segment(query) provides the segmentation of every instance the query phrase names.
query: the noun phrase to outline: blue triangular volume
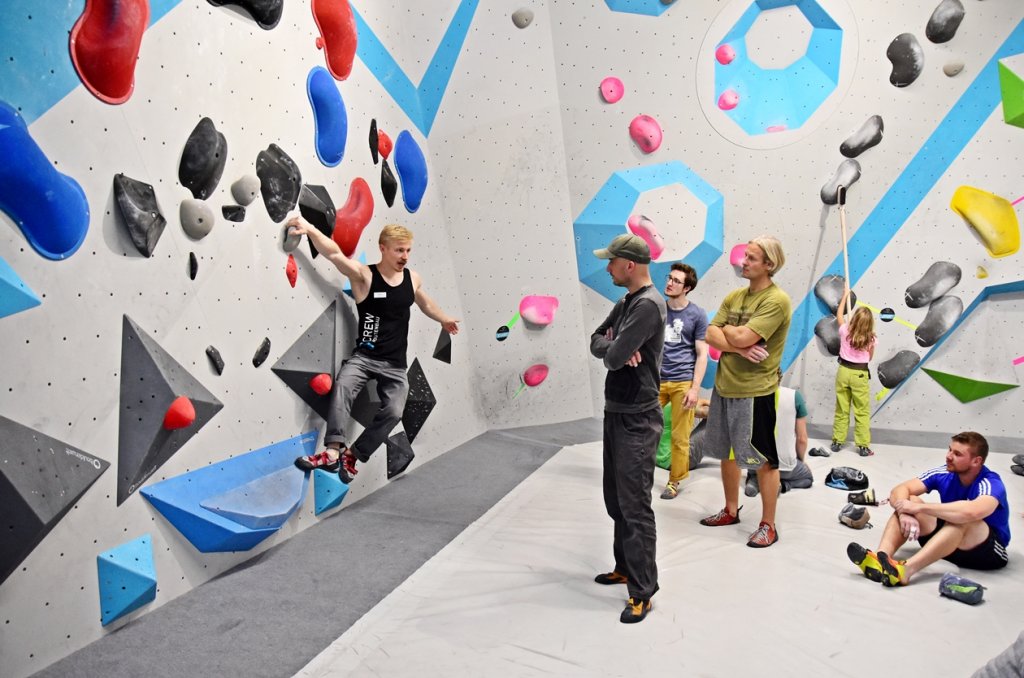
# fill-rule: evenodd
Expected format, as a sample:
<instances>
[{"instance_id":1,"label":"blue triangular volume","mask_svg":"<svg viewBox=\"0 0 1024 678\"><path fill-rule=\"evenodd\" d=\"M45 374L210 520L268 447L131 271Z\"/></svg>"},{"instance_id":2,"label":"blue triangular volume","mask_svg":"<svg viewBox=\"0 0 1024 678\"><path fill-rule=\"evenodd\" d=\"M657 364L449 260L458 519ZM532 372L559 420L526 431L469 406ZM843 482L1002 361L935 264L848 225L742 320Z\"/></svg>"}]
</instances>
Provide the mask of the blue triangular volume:
<instances>
[{"instance_id":1,"label":"blue triangular volume","mask_svg":"<svg viewBox=\"0 0 1024 678\"><path fill-rule=\"evenodd\" d=\"M358 38L357 55L425 137L429 134L480 0L460 0L459 5L419 85L414 85L353 5L352 9L357 26Z\"/></svg>"},{"instance_id":2,"label":"blue triangular volume","mask_svg":"<svg viewBox=\"0 0 1024 678\"><path fill-rule=\"evenodd\" d=\"M280 528L302 502L307 485L302 474L296 473L294 468L288 467L256 479L220 494L202 501L201 506L251 529Z\"/></svg>"},{"instance_id":3,"label":"blue triangular volume","mask_svg":"<svg viewBox=\"0 0 1024 678\"><path fill-rule=\"evenodd\" d=\"M295 457L313 454L318 435L314 430L284 441L144 487L139 491L198 551L205 553L249 550L275 533L301 503L308 488L308 475L292 467ZM301 485L296 485L294 508L285 514L263 515L256 499L248 508L237 511L239 505L233 491L244 497L244 488L254 481L286 470L301 479ZM205 506L223 498L231 498L232 519ZM243 525L238 519L259 527Z\"/></svg>"},{"instance_id":4,"label":"blue triangular volume","mask_svg":"<svg viewBox=\"0 0 1024 678\"><path fill-rule=\"evenodd\" d=\"M314 472L314 482L315 516L340 506L350 487L343 483L337 473L331 473L317 468Z\"/></svg>"},{"instance_id":5,"label":"blue triangular volume","mask_svg":"<svg viewBox=\"0 0 1024 678\"><path fill-rule=\"evenodd\" d=\"M0 258L0 318L5 317L42 304L40 299L2 258Z\"/></svg>"},{"instance_id":6,"label":"blue triangular volume","mask_svg":"<svg viewBox=\"0 0 1024 678\"><path fill-rule=\"evenodd\" d=\"M157 579L153 559L152 543L150 535L146 534L139 538L97 555L97 566L101 615L101 622L104 626L154 600L156 596Z\"/></svg>"}]
</instances>

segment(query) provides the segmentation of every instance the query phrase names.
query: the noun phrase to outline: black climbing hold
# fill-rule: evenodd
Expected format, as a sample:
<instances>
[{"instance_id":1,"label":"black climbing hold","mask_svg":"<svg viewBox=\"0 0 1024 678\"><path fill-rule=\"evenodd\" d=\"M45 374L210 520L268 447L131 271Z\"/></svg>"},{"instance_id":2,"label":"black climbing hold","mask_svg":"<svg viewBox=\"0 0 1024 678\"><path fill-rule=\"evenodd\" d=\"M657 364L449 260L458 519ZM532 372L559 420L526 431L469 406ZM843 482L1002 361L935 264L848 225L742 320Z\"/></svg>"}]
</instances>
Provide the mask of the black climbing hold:
<instances>
[{"instance_id":1,"label":"black climbing hold","mask_svg":"<svg viewBox=\"0 0 1024 678\"><path fill-rule=\"evenodd\" d=\"M337 301L331 303L278 360L270 369L281 379L319 415L325 420L328 418L331 397L330 393L323 395L316 393L310 385L311 378L319 374L328 374L332 375L336 373L336 337L337 333L336 314Z\"/></svg>"},{"instance_id":2,"label":"black climbing hold","mask_svg":"<svg viewBox=\"0 0 1024 678\"><path fill-rule=\"evenodd\" d=\"M962 271L959 266L951 262L938 261L933 263L922 277L907 288L905 292L905 302L909 308L921 308L927 306L947 293L961 281Z\"/></svg>"},{"instance_id":3,"label":"black climbing hold","mask_svg":"<svg viewBox=\"0 0 1024 678\"><path fill-rule=\"evenodd\" d=\"M283 221L288 214L295 206L299 196L301 187L301 174L297 166L291 158L275 144L270 144L266 150L259 152L256 163L256 171L261 183L260 188L268 214L275 223Z\"/></svg>"},{"instance_id":4,"label":"black climbing hold","mask_svg":"<svg viewBox=\"0 0 1024 678\"><path fill-rule=\"evenodd\" d=\"M405 471L414 459L415 455L407 436L405 432L401 432L390 437L386 443L387 459L387 478L391 479Z\"/></svg>"},{"instance_id":5,"label":"black climbing hold","mask_svg":"<svg viewBox=\"0 0 1024 678\"><path fill-rule=\"evenodd\" d=\"M218 349L211 345L206 348L205 352L212 366L218 375L222 375L224 370L225 364L223 359Z\"/></svg>"},{"instance_id":6,"label":"black climbing hold","mask_svg":"<svg viewBox=\"0 0 1024 678\"><path fill-rule=\"evenodd\" d=\"M213 6L235 5L245 10L263 30L271 30L278 24L282 16L284 0L207 0Z\"/></svg>"},{"instance_id":7,"label":"black climbing hold","mask_svg":"<svg viewBox=\"0 0 1024 678\"><path fill-rule=\"evenodd\" d=\"M301 215L327 237L331 237L334 229L336 209L325 187L318 185L308 185L303 185L298 201ZM311 239L309 245L312 259L315 259L319 254Z\"/></svg>"},{"instance_id":8,"label":"black climbing hold","mask_svg":"<svg viewBox=\"0 0 1024 678\"><path fill-rule=\"evenodd\" d=\"M197 275L198 269L198 261L194 252L189 252L189 275L191 280L195 280Z\"/></svg>"},{"instance_id":9,"label":"black climbing hold","mask_svg":"<svg viewBox=\"0 0 1024 678\"><path fill-rule=\"evenodd\" d=\"M146 257L150 257L166 226L166 220L160 212L152 186L119 173L114 178L114 192L119 212L133 242L138 251Z\"/></svg>"},{"instance_id":10,"label":"black climbing hold","mask_svg":"<svg viewBox=\"0 0 1024 678\"><path fill-rule=\"evenodd\" d=\"M226 220L237 223L243 221L245 217L246 211L245 207L238 205L224 205L222 208L222 215Z\"/></svg>"},{"instance_id":11,"label":"black climbing hold","mask_svg":"<svg viewBox=\"0 0 1024 678\"><path fill-rule=\"evenodd\" d=\"M836 314L845 289L845 277L837 275L825 275L815 284L814 291L815 296L826 305L831 314ZM855 292L851 291L849 303L851 308L855 308L857 299Z\"/></svg>"},{"instance_id":12,"label":"black climbing hold","mask_svg":"<svg viewBox=\"0 0 1024 678\"><path fill-rule=\"evenodd\" d=\"M965 15L965 9L960 0L943 0L933 12L926 26L926 37L932 42L938 44L950 41L955 35Z\"/></svg>"},{"instance_id":13,"label":"black climbing hold","mask_svg":"<svg viewBox=\"0 0 1024 678\"><path fill-rule=\"evenodd\" d=\"M836 316L829 315L821 318L816 324L814 330L815 335L819 338L830 355L838 356L840 347L839 327Z\"/></svg>"},{"instance_id":14,"label":"black climbing hold","mask_svg":"<svg viewBox=\"0 0 1024 678\"><path fill-rule=\"evenodd\" d=\"M271 345L270 339L265 337L263 341L252 358L253 365L257 368L261 366L269 356Z\"/></svg>"},{"instance_id":15,"label":"black climbing hold","mask_svg":"<svg viewBox=\"0 0 1024 678\"><path fill-rule=\"evenodd\" d=\"M920 323L915 331L915 338L918 344L923 347L929 347L933 345L955 325L963 312L964 308L962 300L957 297L948 295L935 300L930 304L924 320Z\"/></svg>"},{"instance_id":16,"label":"black climbing hold","mask_svg":"<svg viewBox=\"0 0 1024 678\"><path fill-rule=\"evenodd\" d=\"M402 417L403 427L411 444L429 416L436 403L436 399L431 389L418 359L414 360L407 372L409 391L405 408Z\"/></svg>"},{"instance_id":17,"label":"black climbing hold","mask_svg":"<svg viewBox=\"0 0 1024 678\"><path fill-rule=\"evenodd\" d=\"M887 49L886 55L892 64L892 70L890 76L890 83L897 87L905 87L913 83L920 75L924 67L924 52L915 36L909 33L903 33L895 38Z\"/></svg>"},{"instance_id":18,"label":"black climbing hold","mask_svg":"<svg viewBox=\"0 0 1024 678\"><path fill-rule=\"evenodd\" d=\"M217 131L211 119L204 116L193 130L185 144L179 167L179 180L192 194L195 199L204 200L211 196L222 175L227 158L227 146L225 136Z\"/></svg>"},{"instance_id":19,"label":"black climbing hold","mask_svg":"<svg viewBox=\"0 0 1024 678\"><path fill-rule=\"evenodd\" d=\"M920 356L912 350L902 350L894 356L878 365L878 379L885 388L894 388L905 379L920 361Z\"/></svg>"},{"instance_id":20,"label":"black climbing hold","mask_svg":"<svg viewBox=\"0 0 1024 678\"><path fill-rule=\"evenodd\" d=\"M447 331L442 328L441 330L433 352L433 358L451 365L451 336Z\"/></svg>"},{"instance_id":21,"label":"black climbing hold","mask_svg":"<svg viewBox=\"0 0 1024 678\"><path fill-rule=\"evenodd\" d=\"M397 193L398 185L397 180L388 163L387 159L383 159L381 177L381 190L388 208L393 206Z\"/></svg>"},{"instance_id":22,"label":"black climbing hold","mask_svg":"<svg viewBox=\"0 0 1024 678\"><path fill-rule=\"evenodd\" d=\"M369 144L374 165L378 163L379 153L379 138L376 121L375 119L371 119L369 137Z\"/></svg>"}]
</instances>

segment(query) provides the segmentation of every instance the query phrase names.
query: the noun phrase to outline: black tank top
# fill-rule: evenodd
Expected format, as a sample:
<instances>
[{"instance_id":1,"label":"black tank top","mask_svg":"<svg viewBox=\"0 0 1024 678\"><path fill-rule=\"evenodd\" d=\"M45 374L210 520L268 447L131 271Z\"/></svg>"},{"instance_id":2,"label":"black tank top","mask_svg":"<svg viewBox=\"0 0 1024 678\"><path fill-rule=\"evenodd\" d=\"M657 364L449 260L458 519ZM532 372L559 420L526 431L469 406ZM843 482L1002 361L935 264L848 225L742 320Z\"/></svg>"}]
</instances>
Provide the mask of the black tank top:
<instances>
[{"instance_id":1,"label":"black tank top","mask_svg":"<svg viewBox=\"0 0 1024 678\"><path fill-rule=\"evenodd\" d=\"M411 305L415 302L415 294L409 269L404 270L402 282L395 286L389 285L380 274L376 265L369 265L372 277L368 295L363 301L357 304L358 322L356 337L356 351L377 360L384 360L403 368L408 367L406 358Z\"/></svg>"}]
</instances>

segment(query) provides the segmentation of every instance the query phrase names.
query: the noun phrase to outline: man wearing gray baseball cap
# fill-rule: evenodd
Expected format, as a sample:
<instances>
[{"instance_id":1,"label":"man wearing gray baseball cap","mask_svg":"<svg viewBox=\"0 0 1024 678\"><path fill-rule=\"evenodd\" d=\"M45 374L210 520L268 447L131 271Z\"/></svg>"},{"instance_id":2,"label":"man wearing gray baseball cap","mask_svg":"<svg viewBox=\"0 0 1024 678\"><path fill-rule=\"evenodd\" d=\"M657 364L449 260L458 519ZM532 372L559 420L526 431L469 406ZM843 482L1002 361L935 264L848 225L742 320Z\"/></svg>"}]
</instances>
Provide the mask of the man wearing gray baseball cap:
<instances>
[{"instance_id":1,"label":"man wearing gray baseball cap","mask_svg":"<svg viewBox=\"0 0 1024 678\"><path fill-rule=\"evenodd\" d=\"M651 598L657 590L656 541L655 517L651 502L656 452L663 428L663 415L658 398L666 313L665 300L653 285L649 274L650 250L645 241L636 235L624 234L614 238L606 248L593 251L596 257L608 260L607 270L614 284L627 290L591 337L591 353L602 360L607 369L603 433L603 491L606 510L614 522L613 551L616 564L612 572L596 575L595 582L606 585L627 584L630 600L620 615L621 623L641 622L651 609Z\"/></svg>"}]
</instances>

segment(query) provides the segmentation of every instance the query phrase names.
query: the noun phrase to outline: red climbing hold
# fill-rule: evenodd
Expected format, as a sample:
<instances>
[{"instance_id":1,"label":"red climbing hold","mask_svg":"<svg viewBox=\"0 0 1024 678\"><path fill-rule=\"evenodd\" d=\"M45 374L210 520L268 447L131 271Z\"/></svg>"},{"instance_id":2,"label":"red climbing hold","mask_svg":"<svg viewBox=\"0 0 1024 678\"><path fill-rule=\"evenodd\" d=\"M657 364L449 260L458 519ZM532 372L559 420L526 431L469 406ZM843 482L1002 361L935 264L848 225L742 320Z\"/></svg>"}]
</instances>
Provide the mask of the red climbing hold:
<instances>
[{"instance_id":1,"label":"red climbing hold","mask_svg":"<svg viewBox=\"0 0 1024 678\"><path fill-rule=\"evenodd\" d=\"M330 393L333 385L332 378L328 373L321 373L312 377L309 383L314 392L322 396Z\"/></svg>"},{"instance_id":2,"label":"red climbing hold","mask_svg":"<svg viewBox=\"0 0 1024 678\"><path fill-rule=\"evenodd\" d=\"M296 262L293 255L289 254L286 266L286 276L292 288L296 286L298 271Z\"/></svg>"},{"instance_id":3,"label":"red climbing hold","mask_svg":"<svg viewBox=\"0 0 1024 678\"><path fill-rule=\"evenodd\" d=\"M196 413L193 405L189 398L183 396L179 396L173 401L166 412L163 423L163 428L170 431L181 429L189 426L196 420Z\"/></svg>"},{"instance_id":4,"label":"red climbing hold","mask_svg":"<svg viewBox=\"0 0 1024 678\"><path fill-rule=\"evenodd\" d=\"M335 226L332 237L347 257L351 257L355 251L362 232L372 217L374 206L373 196L367 182L358 176L351 184L348 200L342 208L336 211L335 220Z\"/></svg>"},{"instance_id":5,"label":"red climbing hold","mask_svg":"<svg viewBox=\"0 0 1024 678\"><path fill-rule=\"evenodd\" d=\"M381 156L385 159L389 157L393 147L393 143L390 137L386 133L381 130L378 130L378 149Z\"/></svg>"},{"instance_id":6,"label":"red climbing hold","mask_svg":"<svg viewBox=\"0 0 1024 678\"><path fill-rule=\"evenodd\" d=\"M134 74L143 34L149 22L149 0L86 0L85 9L71 30L69 48L74 66L85 87L100 100L110 104L122 104L131 96L134 86Z\"/></svg>"},{"instance_id":7,"label":"red climbing hold","mask_svg":"<svg viewBox=\"0 0 1024 678\"><path fill-rule=\"evenodd\" d=\"M357 46L357 28L353 12L347 0L311 0L312 13L321 35L316 41L317 48L325 51L327 68L335 79L344 81L350 75Z\"/></svg>"}]
</instances>

